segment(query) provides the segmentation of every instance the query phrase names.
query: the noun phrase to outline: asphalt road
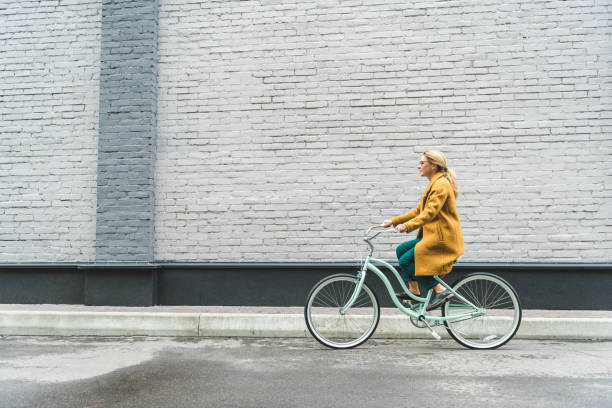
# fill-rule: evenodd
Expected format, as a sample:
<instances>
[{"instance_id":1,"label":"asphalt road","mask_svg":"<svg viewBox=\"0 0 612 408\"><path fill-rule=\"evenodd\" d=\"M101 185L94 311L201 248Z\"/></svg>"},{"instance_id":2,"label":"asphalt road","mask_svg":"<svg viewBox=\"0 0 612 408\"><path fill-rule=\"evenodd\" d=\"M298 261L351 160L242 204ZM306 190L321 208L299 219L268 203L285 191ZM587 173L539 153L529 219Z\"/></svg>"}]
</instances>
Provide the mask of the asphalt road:
<instances>
[{"instance_id":1,"label":"asphalt road","mask_svg":"<svg viewBox=\"0 0 612 408\"><path fill-rule=\"evenodd\" d=\"M327 349L310 339L216 339L0 337L0 408L25 407L79 407L321 407L514 407L612 407L612 342L512 341L499 350L479 351L465 349L452 341L416 340L370 340L357 349L340 351Z\"/></svg>"}]
</instances>

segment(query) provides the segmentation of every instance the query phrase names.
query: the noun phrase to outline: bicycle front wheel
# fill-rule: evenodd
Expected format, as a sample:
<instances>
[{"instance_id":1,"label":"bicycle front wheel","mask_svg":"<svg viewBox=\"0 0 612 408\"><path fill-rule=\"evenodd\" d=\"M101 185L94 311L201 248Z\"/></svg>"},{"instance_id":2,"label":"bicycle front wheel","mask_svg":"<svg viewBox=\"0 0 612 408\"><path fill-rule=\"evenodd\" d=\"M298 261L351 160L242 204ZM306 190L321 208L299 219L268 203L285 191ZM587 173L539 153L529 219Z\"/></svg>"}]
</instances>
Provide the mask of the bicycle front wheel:
<instances>
[{"instance_id":1,"label":"bicycle front wheel","mask_svg":"<svg viewBox=\"0 0 612 408\"><path fill-rule=\"evenodd\" d=\"M445 321L446 328L450 336L459 343L466 347L476 349L491 349L499 347L508 342L516 333L520 325L522 314L520 303L517 294L510 284L498 276L487 273L475 273L461 279L451 286L454 290L477 307L483 309L484 315L472 318L466 317ZM443 306L442 315L448 317L459 314L473 311L472 307L455 297Z\"/></svg>"},{"instance_id":2,"label":"bicycle front wheel","mask_svg":"<svg viewBox=\"0 0 612 408\"><path fill-rule=\"evenodd\" d=\"M365 283L352 307L343 314L340 313L342 308L347 304L357 287L359 280L353 275L332 275L318 282L310 292L307 298L305 308L305 321L310 332L316 340L328 347L342 349L350 348L360 345L370 337L377 327L380 316L380 310L379 303L373 291Z\"/></svg>"}]
</instances>

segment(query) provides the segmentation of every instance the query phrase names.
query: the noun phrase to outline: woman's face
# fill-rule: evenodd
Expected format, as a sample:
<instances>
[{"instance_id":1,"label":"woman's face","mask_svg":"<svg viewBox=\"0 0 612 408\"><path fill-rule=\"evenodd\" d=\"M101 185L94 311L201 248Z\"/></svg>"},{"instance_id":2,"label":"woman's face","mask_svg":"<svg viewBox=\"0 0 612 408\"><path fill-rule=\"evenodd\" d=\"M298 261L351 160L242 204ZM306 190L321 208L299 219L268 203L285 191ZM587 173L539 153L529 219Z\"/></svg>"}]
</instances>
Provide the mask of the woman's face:
<instances>
[{"instance_id":1,"label":"woman's face","mask_svg":"<svg viewBox=\"0 0 612 408\"><path fill-rule=\"evenodd\" d=\"M421 177L427 177L429 180L437 171L437 166L429 162L426 156L423 155L421 158L417 168L420 172Z\"/></svg>"}]
</instances>

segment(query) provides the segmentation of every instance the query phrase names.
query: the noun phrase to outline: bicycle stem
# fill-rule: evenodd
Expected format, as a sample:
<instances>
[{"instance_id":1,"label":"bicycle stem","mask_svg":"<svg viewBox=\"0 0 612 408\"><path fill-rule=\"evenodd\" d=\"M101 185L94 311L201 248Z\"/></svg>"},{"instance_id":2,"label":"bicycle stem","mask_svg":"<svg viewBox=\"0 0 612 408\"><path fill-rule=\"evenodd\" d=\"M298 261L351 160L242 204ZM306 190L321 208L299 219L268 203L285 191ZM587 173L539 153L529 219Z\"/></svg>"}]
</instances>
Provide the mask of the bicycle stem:
<instances>
[{"instance_id":1,"label":"bicycle stem","mask_svg":"<svg viewBox=\"0 0 612 408\"><path fill-rule=\"evenodd\" d=\"M391 231L395 232L395 231L394 227L389 228L381 226L374 226L369 228L364 237L364 240L368 245L370 249L369 254L369 256L373 255L374 250L374 246L373 245L370 241L375 238L382 234L382 233ZM368 236L372 229L378 229L381 228L387 228L371 236Z\"/></svg>"}]
</instances>

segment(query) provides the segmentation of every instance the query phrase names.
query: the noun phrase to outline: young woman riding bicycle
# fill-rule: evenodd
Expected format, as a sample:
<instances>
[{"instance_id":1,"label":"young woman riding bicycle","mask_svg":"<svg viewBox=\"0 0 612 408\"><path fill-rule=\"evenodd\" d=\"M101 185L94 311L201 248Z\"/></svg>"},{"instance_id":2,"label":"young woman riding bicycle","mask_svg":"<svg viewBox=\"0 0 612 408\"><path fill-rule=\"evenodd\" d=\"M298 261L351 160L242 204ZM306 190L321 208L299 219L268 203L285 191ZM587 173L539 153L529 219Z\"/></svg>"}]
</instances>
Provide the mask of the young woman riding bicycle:
<instances>
[{"instance_id":1,"label":"young woman riding bicycle","mask_svg":"<svg viewBox=\"0 0 612 408\"><path fill-rule=\"evenodd\" d=\"M382 225L369 228L364 237L369 250L356 275L345 273L327 276L315 284L307 296L304 311L306 326L315 339L325 346L337 349L348 349L362 344L375 332L381 317L381 307L376 294L366 281L369 275L381 281L394 306L409 317L415 327L428 329L433 337L439 340L441 336L433 328L441 325L454 340L466 347L474 349L493 349L506 344L518 331L522 314L518 295L508 282L490 272L471 273L450 284L440 278L451 272L454 263L464 252L463 236L455 201L458 194L454 173L448 169L445 156L440 151L427 150L418 165L421 176L429 178L429 183L417 207L405 214L383 221ZM409 232L419 229L417 239L398 245L397 252L401 273L390 263L373 257L374 249L372 241L382 233L395 230L401 232ZM397 282L405 292L397 295L391 281ZM419 282L425 291L419 294ZM441 306L441 311L428 312ZM407 305L409 299L417 303Z\"/></svg>"},{"instance_id":2,"label":"young woman riding bicycle","mask_svg":"<svg viewBox=\"0 0 612 408\"><path fill-rule=\"evenodd\" d=\"M429 182L417 207L404 214L382 222L383 227L395 226L396 231L409 233L419 228L417 238L399 245L396 250L400 268L411 292L420 297L419 283L425 293L433 287L435 295L427 311L437 308L452 298L453 294L436 281L432 276L444 276L450 272L454 263L465 251L461 227L455 200L458 195L458 191L454 172L448 169L445 155L440 151L428 150L423 155L417 167L422 177L427 177ZM407 294L398 294L399 298L408 299Z\"/></svg>"}]
</instances>

